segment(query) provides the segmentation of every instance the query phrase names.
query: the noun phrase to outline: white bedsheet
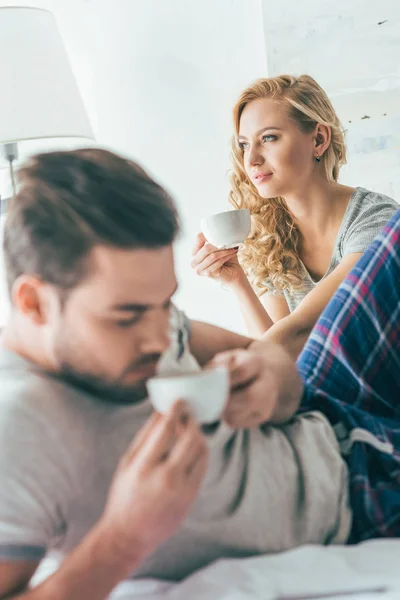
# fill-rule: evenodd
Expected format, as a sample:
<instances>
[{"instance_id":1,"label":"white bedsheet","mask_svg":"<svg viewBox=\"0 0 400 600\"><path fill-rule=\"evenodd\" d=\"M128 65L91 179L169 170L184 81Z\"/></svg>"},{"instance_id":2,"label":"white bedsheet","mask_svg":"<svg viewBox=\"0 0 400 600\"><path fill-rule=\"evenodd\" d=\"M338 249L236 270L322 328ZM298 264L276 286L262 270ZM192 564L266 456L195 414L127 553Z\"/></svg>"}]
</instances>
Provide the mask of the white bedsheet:
<instances>
[{"instance_id":1,"label":"white bedsheet","mask_svg":"<svg viewBox=\"0 0 400 600\"><path fill-rule=\"evenodd\" d=\"M215 600L276 600L292 594L307 596L313 594L362 590L381 588L387 588L386 592L346 596L351 600L400 600L400 539L398 540L377 540L350 547L336 546L324 547L306 546L281 554L245 559L221 560L196 573L181 583L174 584L152 580L143 580L126 582L120 585L111 596L111 600L196 600L200 599ZM345 600L345 596L339 596L340 600Z\"/></svg>"},{"instance_id":2,"label":"white bedsheet","mask_svg":"<svg viewBox=\"0 0 400 600\"><path fill-rule=\"evenodd\" d=\"M387 592L370 596L375 599L381 598L387 600L400 599L400 540L378 540L351 547L328 547L306 546L278 555L236 560L222 560L193 575L182 583L174 585L151 581L131 582L123 584L112 596L112 600L195 600L199 599L216 600L272 600L290 594L304 595L335 591L339 592L371 588L388 587ZM369 595L365 592L359 598L367 599Z\"/></svg>"}]
</instances>

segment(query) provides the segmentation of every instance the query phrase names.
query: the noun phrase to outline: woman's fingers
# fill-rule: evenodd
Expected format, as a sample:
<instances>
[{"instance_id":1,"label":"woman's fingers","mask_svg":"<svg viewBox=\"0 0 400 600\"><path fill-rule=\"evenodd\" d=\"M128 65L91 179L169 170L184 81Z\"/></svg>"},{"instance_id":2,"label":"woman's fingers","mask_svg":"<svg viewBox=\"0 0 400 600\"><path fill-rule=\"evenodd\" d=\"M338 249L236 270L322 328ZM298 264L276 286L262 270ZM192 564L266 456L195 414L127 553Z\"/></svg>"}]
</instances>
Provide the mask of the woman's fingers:
<instances>
[{"instance_id":1,"label":"woman's fingers","mask_svg":"<svg viewBox=\"0 0 400 600\"><path fill-rule=\"evenodd\" d=\"M212 273L218 270L227 262L237 255L237 249L231 249L230 250L218 251L210 253L203 261L194 266L198 275L204 275Z\"/></svg>"},{"instance_id":2,"label":"woman's fingers","mask_svg":"<svg viewBox=\"0 0 400 600\"><path fill-rule=\"evenodd\" d=\"M207 243L207 241L203 233L199 232L196 236L196 238L194 246L192 250L192 254L193 256L197 254L200 249Z\"/></svg>"}]
</instances>

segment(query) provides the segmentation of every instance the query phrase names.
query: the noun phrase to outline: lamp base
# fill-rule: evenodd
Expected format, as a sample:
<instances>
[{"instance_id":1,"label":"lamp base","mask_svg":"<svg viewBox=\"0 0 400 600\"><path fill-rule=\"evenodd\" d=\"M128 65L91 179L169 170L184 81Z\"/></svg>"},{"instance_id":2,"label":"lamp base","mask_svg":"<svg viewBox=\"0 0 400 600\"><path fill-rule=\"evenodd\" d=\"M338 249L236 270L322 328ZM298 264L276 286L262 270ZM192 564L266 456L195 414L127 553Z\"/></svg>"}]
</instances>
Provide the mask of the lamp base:
<instances>
[{"instance_id":1,"label":"lamp base","mask_svg":"<svg viewBox=\"0 0 400 600\"><path fill-rule=\"evenodd\" d=\"M3 144L3 151L5 159L8 161L13 193L14 197L16 194L16 187L15 176L13 167L13 163L18 157L18 144L15 142L11 143L7 143Z\"/></svg>"},{"instance_id":2,"label":"lamp base","mask_svg":"<svg viewBox=\"0 0 400 600\"><path fill-rule=\"evenodd\" d=\"M5 159L9 162L11 162L18 159L18 145L16 142L8 143L3 144L3 152Z\"/></svg>"}]
</instances>

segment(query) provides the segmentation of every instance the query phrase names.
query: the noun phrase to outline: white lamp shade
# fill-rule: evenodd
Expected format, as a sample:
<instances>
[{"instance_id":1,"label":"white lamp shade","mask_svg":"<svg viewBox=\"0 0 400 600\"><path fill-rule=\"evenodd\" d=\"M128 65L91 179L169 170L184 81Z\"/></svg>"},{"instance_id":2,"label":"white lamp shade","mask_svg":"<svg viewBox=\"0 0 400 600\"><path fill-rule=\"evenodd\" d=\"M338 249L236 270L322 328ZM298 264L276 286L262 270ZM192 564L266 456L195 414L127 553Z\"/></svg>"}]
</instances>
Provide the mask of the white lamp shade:
<instances>
[{"instance_id":1,"label":"white lamp shade","mask_svg":"<svg viewBox=\"0 0 400 600\"><path fill-rule=\"evenodd\" d=\"M60 35L55 17L49 12L41 9L16 7L0 7L0 49L1 65L0 80L1 84L0 103L0 143L19 142L25 140L66 137L71 138L93 138L91 127Z\"/></svg>"}]
</instances>

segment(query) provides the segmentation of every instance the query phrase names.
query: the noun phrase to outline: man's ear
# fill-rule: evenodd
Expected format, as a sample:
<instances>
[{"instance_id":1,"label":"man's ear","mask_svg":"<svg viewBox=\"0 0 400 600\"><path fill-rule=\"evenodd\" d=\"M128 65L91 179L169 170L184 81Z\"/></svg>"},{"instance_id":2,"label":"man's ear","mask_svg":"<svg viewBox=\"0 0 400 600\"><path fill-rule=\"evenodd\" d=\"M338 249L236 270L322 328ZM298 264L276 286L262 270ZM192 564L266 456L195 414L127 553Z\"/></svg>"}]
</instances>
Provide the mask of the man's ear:
<instances>
[{"instance_id":1,"label":"man's ear","mask_svg":"<svg viewBox=\"0 0 400 600\"><path fill-rule=\"evenodd\" d=\"M23 316L31 320L37 326L46 325L48 318L48 303L46 285L40 278L30 275L21 275L15 282L12 289L12 302L15 309Z\"/></svg>"}]
</instances>

